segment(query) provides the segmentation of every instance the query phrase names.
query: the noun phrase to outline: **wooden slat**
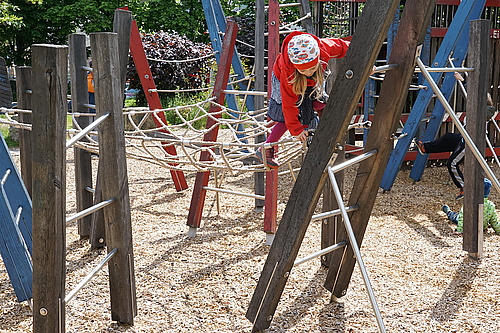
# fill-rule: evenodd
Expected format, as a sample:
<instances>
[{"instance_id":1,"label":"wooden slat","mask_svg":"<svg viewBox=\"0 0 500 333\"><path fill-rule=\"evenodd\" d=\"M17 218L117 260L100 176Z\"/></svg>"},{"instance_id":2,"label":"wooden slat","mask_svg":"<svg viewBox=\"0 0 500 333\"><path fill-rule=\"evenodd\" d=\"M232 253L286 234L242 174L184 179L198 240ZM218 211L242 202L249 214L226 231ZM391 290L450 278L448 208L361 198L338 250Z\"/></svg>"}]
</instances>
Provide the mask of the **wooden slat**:
<instances>
[{"instance_id":1,"label":"wooden slat","mask_svg":"<svg viewBox=\"0 0 500 333\"><path fill-rule=\"evenodd\" d=\"M229 77L231 66L231 60L234 49L238 27L234 21L227 22L227 28L223 42L219 68L215 81L212 95L219 104L224 104L225 95L224 91L226 88ZM194 228L198 228L201 224L201 220L206 194L205 188L208 184L210 172L197 172L188 216L187 225ZM216 141L218 135L219 125L215 126L215 120L211 118L207 118L206 128L212 128L210 132L205 133L203 141ZM221 116L220 112L221 108L211 103L209 113L215 113L213 116L217 118ZM207 161L211 159L211 155L206 151L202 151L200 158L201 161Z\"/></svg>"},{"instance_id":2,"label":"wooden slat","mask_svg":"<svg viewBox=\"0 0 500 333\"><path fill-rule=\"evenodd\" d=\"M89 103L87 79L87 72L82 69L83 66L87 66L86 45L86 35L82 33L77 33L69 35L69 48L70 46L69 59L72 108L72 112L77 113L86 113L94 111L83 106ZM81 211L93 205L93 195L84 188L88 187L93 188L92 175L91 153L75 146L74 150L75 162L75 183L77 211ZM90 236L92 216L91 214L78 220L78 232L81 238L86 238ZM75 118L81 128L87 127L91 122L91 117L84 116ZM89 141L85 137L81 141ZM74 129L77 126L73 125Z\"/></svg>"},{"instance_id":3,"label":"wooden slat","mask_svg":"<svg viewBox=\"0 0 500 333\"><path fill-rule=\"evenodd\" d=\"M20 156L21 174L22 178L30 197L32 197L32 155L31 132L32 131L21 129L19 131L19 140ZM32 106L32 71L31 67L25 66L18 66L16 69L16 94L19 109L31 110ZM19 113L19 120L21 123L30 124L32 123L32 114L28 113Z\"/></svg>"},{"instance_id":4,"label":"wooden slat","mask_svg":"<svg viewBox=\"0 0 500 333\"><path fill-rule=\"evenodd\" d=\"M318 128L298 176L290 197L262 272L245 316L253 323L253 331L257 332L269 327L302 241L327 177L324 172L338 144L342 142L350 121L382 44L399 2L400 1L374 0L367 3L365 7L345 60L340 67L338 75L330 95L337 97L329 99Z\"/></svg>"},{"instance_id":5,"label":"wooden slat","mask_svg":"<svg viewBox=\"0 0 500 333\"><path fill-rule=\"evenodd\" d=\"M33 226L33 332L65 332L65 304L64 306L66 263L65 259L66 247L65 221L66 217L66 143L67 84L68 72L67 68L68 56L68 47L35 43L32 47L33 109L33 128L32 133L33 155L33 196L32 200Z\"/></svg>"},{"instance_id":6,"label":"wooden slat","mask_svg":"<svg viewBox=\"0 0 500 333\"><path fill-rule=\"evenodd\" d=\"M490 20L475 20L471 21L470 32L470 46L468 52L468 62L475 70L471 72L468 78L467 91L467 104L466 104L468 116L467 123L467 131L479 150L484 157L486 146L485 131L486 133L486 93L489 89L489 74L488 69L489 47L488 32ZM479 212L482 208L484 187L483 182L482 169L475 157L472 150L466 147L465 153L464 170L464 211L463 250L467 251L472 256L478 258L482 256L483 250L482 242L483 238L483 221L479 219Z\"/></svg>"},{"instance_id":7,"label":"wooden slat","mask_svg":"<svg viewBox=\"0 0 500 333\"><path fill-rule=\"evenodd\" d=\"M113 203L103 208L106 231L106 240L108 253L116 248L118 250L108 264L110 285L111 313L112 320L132 325L137 311L135 287L134 262L130 205L126 158L123 117L122 110L123 95L120 76L118 46L118 35L114 33L92 33L90 38L93 61L96 105L97 117L103 116L106 112L111 115L99 127L99 168L102 178L102 195L105 200L114 199Z\"/></svg>"}]
</instances>

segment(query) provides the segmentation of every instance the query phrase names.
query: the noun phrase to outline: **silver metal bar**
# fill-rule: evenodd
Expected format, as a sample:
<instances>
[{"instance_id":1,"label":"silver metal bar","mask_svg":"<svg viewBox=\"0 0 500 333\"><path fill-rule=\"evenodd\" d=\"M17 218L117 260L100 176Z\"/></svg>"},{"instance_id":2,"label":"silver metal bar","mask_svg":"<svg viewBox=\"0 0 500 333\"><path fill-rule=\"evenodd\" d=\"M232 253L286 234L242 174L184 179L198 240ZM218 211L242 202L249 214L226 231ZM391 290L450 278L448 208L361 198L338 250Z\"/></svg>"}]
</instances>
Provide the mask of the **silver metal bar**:
<instances>
[{"instance_id":1,"label":"silver metal bar","mask_svg":"<svg viewBox=\"0 0 500 333\"><path fill-rule=\"evenodd\" d=\"M66 223L69 223L76 220L84 217L112 203L112 202L116 199L112 198L87 208L72 216L66 219Z\"/></svg>"},{"instance_id":2,"label":"silver metal bar","mask_svg":"<svg viewBox=\"0 0 500 333\"><path fill-rule=\"evenodd\" d=\"M380 332L386 333L386 329L376 300L375 295L370 282L367 271L362 258L360 250L345 207L343 203L343 198L336 180L334 172L333 167L328 167L328 172L334 193L339 206L342 213L344 223L347 233L349 237L349 241L354 253L364 281L368 294L371 304L375 313Z\"/></svg>"},{"instance_id":3,"label":"silver metal bar","mask_svg":"<svg viewBox=\"0 0 500 333\"><path fill-rule=\"evenodd\" d=\"M16 225L19 225L20 220L23 209L21 205L20 207L18 207L14 221Z\"/></svg>"},{"instance_id":4,"label":"silver metal bar","mask_svg":"<svg viewBox=\"0 0 500 333\"><path fill-rule=\"evenodd\" d=\"M335 216L342 214L341 213L340 209L336 209L338 210L334 210L313 215L311 219L311 221L315 221L321 219L323 219ZM347 212L351 212L357 210L359 207L355 205L356 206L351 206L346 208Z\"/></svg>"},{"instance_id":5,"label":"silver metal bar","mask_svg":"<svg viewBox=\"0 0 500 333\"><path fill-rule=\"evenodd\" d=\"M325 248L321 250L311 254L301 259L297 260L294 262L294 266L296 266L326 254L338 249L345 247L348 244L345 242L341 242L336 244L335 244Z\"/></svg>"},{"instance_id":6,"label":"silver metal bar","mask_svg":"<svg viewBox=\"0 0 500 333\"><path fill-rule=\"evenodd\" d=\"M91 131L106 119L111 114L107 113L98 118L93 122L90 124L66 143L66 149L70 148L70 147L87 134Z\"/></svg>"},{"instance_id":7,"label":"silver metal bar","mask_svg":"<svg viewBox=\"0 0 500 333\"><path fill-rule=\"evenodd\" d=\"M78 292L92 279L99 270L103 268L106 263L115 255L118 250L119 249L115 248L110 252L109 252L105 258L85 277L84 278L74 289L67 294L64 300L67 305L73 298L76 294Z\"/></svg>"},{"instance_id":8,"label":"silver metal bar","mask_svg":"<svg viewBox=\"0 0 500 333\"><path fill-rule=\"evenodd\" d=\"M86 187L85 190L91 193L95 194L95 189L94 189L90 187Z\"/></svg>"},{"instance_id":9,"label":"silver metal bar","mask_svg":"<svg viewBox=\"0 0 500 333\"><path fill-rule=\"evenodd\" d=\"M436 67L424 67L427 72L471 72L475 70L473 68L461 67L453 67L455 68L449 67L440 68ZM423 73L422 67L418 66L420 67L415 69L415 73Z\"/></svg>"},{"instance_id":10,"label":"silver metal bar","mask_svg":"<svg viewBox=\"0 0 500 333\"><path fill-rule=\"evenodd\" d=\"M429 73L426 69L425 66L419 57L416 57L417 64L422 70L422 72L425 78L429 83L431 87L455 125L464 139L467 145L474 155L476 159L497 189L500 193L500 184L497 178L483 157L481 153L467 132L452 108Z\"/></svg>"},{"instance_id":11,"label":"silver metal bar","mask_svg":"<svg viewBox=\"0 0 500 333\"><path fill-rule=\"evenodd\" d=\"M1 186L4 186L11 172L11 170L9 169L7 169L1 181Z\"/></svg>"},{"instance_id":12,"label":"silver metal bar","mask_svg":"<svg viewBox=\"0 0 500 333\"><path fill-rule=\"evenodd\" d=\"M377 150L375 149L371 151L360 155L350 159L337 165L328 168L332 168L333 172L337 172L357 163L358 163L376 154Z\"/></svg>"},{"instance_id":13,"label":"silver metal bar","mask_svg":"<svg viewBox=\"0 0 500 333\"><path fill-rule=\"evenodd\" d=\"M92 109L96 109L96 106L93 104L85 104L87 103L83 104L84 107Z\"/></svg>"},{"instance_id":14,"label":"silver metal bar","mask_svg":"<svg viewBox=\"0 0 500 333\"><path fill-rule=\"evenodd\" d=\"M246 95L252 95L267 96L267 92L261 91L250 91L232 90L223 90L223 92L227 94Z\"/></svg>"},{"instance_id":15,"label":"silver metal bar","mask_svg":"<svg viewBox=\"0 0 500 333\"><path fill-rule=\"evenodd\" d=\"M223 189L219 188L210 187L204 186L203 189L208 190L230 194L238 195L243 196L249 197L257 199L265 200L265 196L258 195L254 194L238 192Z\"/></svg>"},{"instance_id":16,"label":"silver metal bar","mask_svg":"<svg viewBox=\"0 0 500 333\"><path fill-rule=\"evenodd\" d=\"M398 68L399 65L397 64L387 64L389 65L384 65L376 67L374 71L374 73L385 72L389 70L395 69Z\"/></svg>"}]
</instances>

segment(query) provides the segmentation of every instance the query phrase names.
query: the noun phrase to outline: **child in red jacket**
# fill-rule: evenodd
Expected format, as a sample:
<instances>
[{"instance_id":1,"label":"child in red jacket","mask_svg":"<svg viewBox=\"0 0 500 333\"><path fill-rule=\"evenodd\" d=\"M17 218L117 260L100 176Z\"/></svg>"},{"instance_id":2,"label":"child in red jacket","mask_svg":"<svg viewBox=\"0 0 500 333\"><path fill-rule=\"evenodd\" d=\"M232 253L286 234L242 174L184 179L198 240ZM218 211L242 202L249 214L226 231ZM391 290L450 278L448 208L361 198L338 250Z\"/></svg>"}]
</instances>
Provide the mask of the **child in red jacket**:
<instances>
[{"instance_id":1,"label":"child in red jacket","mask_svg":"<svg viewBox=\"0 0 500 333\"><path fill-rule=\"evenodd\" d=\"M332 58L340 58L344 57L349 46L349 41L337 38L319 38L311 34L300 32L293 32L284 39L281 51L276 60L273 67L271 94L268 106L268 117L276 122L265 143L277 142L287 130L300 141L306 141L308 134L308 128L312 121L320 115L325 105L328 96L324 90L327 62ZM275 152L277 147L265 148L265 161L268 167L276 170L279 166ZM262 147L256 150L257 157L264 162Z\"/></svg>"}]
</instances>

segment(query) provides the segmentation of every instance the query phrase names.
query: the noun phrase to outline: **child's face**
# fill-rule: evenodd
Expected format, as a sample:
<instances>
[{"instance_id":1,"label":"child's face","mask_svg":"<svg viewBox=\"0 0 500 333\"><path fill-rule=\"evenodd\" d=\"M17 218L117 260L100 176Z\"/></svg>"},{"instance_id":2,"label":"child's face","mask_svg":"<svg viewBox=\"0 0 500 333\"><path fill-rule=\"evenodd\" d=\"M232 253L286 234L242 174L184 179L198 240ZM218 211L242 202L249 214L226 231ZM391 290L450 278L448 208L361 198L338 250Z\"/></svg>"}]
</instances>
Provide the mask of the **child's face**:
<instances>
[{"instance_id":1,"label":"child's face","mask_svg":"<svg viewBox=\"0 0 500 333\"><path fill-rule=\"evenodd\" d=\"M316 72L318 65L319 64L317 64L312 67L307 69L301 70L298 69L298 72L303 75L307 76L311 76Z\"/></svg>"}]
</instances>

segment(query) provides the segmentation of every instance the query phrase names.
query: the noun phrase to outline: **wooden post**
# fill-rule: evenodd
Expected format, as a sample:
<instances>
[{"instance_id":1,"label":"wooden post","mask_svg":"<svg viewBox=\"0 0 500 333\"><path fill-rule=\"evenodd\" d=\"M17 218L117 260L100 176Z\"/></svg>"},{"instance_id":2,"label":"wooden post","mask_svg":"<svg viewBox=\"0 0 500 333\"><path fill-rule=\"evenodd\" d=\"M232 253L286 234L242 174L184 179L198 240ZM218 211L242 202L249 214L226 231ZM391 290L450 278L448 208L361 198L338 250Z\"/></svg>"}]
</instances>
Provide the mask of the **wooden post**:
<instances>
[{"instance_id":1,"label":"wooden post","mask_svg":"<svg viewBox=\"0 0 500 333\"><path fill-rule=\"evenodd\" d=\"M82 33L70 34L68 40L70 49L69 56L70 79L72 106L72 113L89 113L93 111L83 105L89 104L87 78L87 71L82 68L88 66L86 52L86 35ZM75 178L76 200L77 211L81 211L93 205L93 194L85 188L93 188L92 173L91 153L78 147L74 147L75 169ZM92 214L78 220L78 232L81 238L89 238L91 229ZM91 117L87 116L75 118L81 128L86 128L91 122ZM81 141L89 141L85 137ZM78 127L73 123L73 128Z\"/></svg>"},{"instance_id":2,"label":"wooden post","mask_svg":"<svg viewBox=\"0 0 500 333\"><path fill-rule=\"evenodd\" d=\"M486 147L486 94L489 90L489 84L488 63L490 43L489 38L490 20L472 20L470 27L468 57L468 65L475 70L468 76L466 109L467 113L467 131L479 150L484 156ZM463 250L467 251L471 257L480 258L483 253L483 220L479 218L479 214L482 218L484 185L482 168L471 150L466 147L465 151L464 172L464 200Z\"/></svg>"},{"instance_id":3,"label":"wooden post","mask_svg":"<svg viewBox=\"0 0 500 333\"><path fill-rule=\"evenodd\" d=\"M272 86L271 82L274 63L278 56L279 52L279 25L280 21L279 16L280 12L278 0L269 0L268 19L268 78L268 95L270 98ZM278 181L278 170L266 171L265 201L264 230L267 234L275 234L277 227L277 203ZM272 241L266 237L266 244L271 245Z\"/></svg>"},{"instance_id":4,"label":"wooden post","mask_svg":"<svg viewBox=\"0 0 500 333\"><path fill-rule=\"evenodd\" d=\"M238 27L234 21L228 21L222 48L221 59L214 85L213 96L218 104L224 104L225 92L230 73L232 56L234 49ZM206 194L206 189L204 189L208 184L210 173L209 171L197 172L189 211L187 225L192 228L198 228L201 224L201 220ZM205 128L214 128L204 135L203 141L216 141L218 134L219 126L214 126L216 121L209 117ZM221 107L211 104L209 111L211 113L215 113L214 117L220 117ZM206 151L202 151L200 158L201 161L206 161L211 159L210 154Z\"/></svg>"},{"instance_id":5,"label":"wooden post","mask_svg":"<svg viewBox=\"0 0 500 333\"><path fill-rule=\"evenodd\" d=\"M408 92L408 88L414 71L417 45L423 41L426 29L436 0L412 0L406 2L400 26L397 33L389 60L389 64L398 64L398 68L387 72L374 113L373 122L367 140L365 151L378 150L376 156L361 162L358 168L355 182L347 206L356 206L360 208L351 214L350 222L359 246L361 247L362 242L380 184L393 144L390 136L397 128ZM356 262L352 247L348 247L345 255L339 251L333 252L331 263L325 284L326 288L332 291L334 297L340 297L345 295ZM339 240L348 240L347 235L343 235Z\"/></svg>"},{"instance_id":6,"label":"wooden post","mask_svg":"<svg viewBox=\"0 0 500 333\"><path fill-rule=\"evenodd\" d=\"M344 137L353 114L381 47L399 1L375 0L366 3L360 20L345 59L342 63L330 96L337 96L328 100L313 141L302 166L291 194L264 267L247 311L246 316L253 324L253 331L257 332L269 327L276 308L282 293L327 177L325 170L333 154ZM408 83L414 70L408 68ZM390 138L387 131L385 138ZM371 187L376 188L372 182Z\"/></svg>"},{"instance_id":7,"label":"wooden post","mask_svg":"<svg viewBox=\"0 0 500 333\"><path fill-rule=\"evenodd\" d=\"M33 332L65 332L65 282L66 266L65 262L66 244L65 224L66 218L66 150L67 76L68 47L42 44L32 45L33 121L32 141L33 149L33 198L32 202L33 212L33 277Z\"/></svg>"},{"instance_id":8,"label":"wooden post","mask_svg":"<svg viewBox=\"0 0 500 333\"><path fill-rule=\"evenodd\" d=\"M265 0L257 0L256 3L255 46L255 60L254 64L255 86L255 91L264 91L265 87L265 39L264 35L265 33L265 15L264 10L265 4ZM254 175L254 184L255 194L264 196L265 192L264 172L256 172ZM254 96L254 106L255 110L259 110L263 109L265 104L263 96ZM255 199L255 208L257 212L263 212L264 200L259 199ZM260 135L255 138L256 145L266 140L265 135ZM265 116L261 115L258 120L264 120Z\"/></svg>"},{"instance_id":9,"label":"wooden post","mask_svg":"<svg viewBox=\"0 0 500 333\"><path fill-rule=\"evenodd\" d=\"M132 21L132 15L131 11L122 9L116 9L114 15L113 32L118 33L119 60L121 85L122 93L123 97L126 83L127 66L129 57L130 36Z\"/></svg>"},{"instance_id":10,"label":"wooden post","mask_svg":"<svg viewBox=\"0 0 500 333\"><path fill-rule=\"evenodd\" d=\"M32 154L31 131L23 129L20 129L19 135L20 155L21 175L26 188L30 197L32 197ZM19 109L31 110L32 106L32 71L31 67L25 66L16 67L16 85L17 105ZM23 113L19 113L19 122L26 124L32 124L32 114L21 112Z\"/></svg>"},{"instance_id":11,"label":"wooden post","mask_svg":"<svg viewBox=\"0 0 500 333\"><path fill-rule=\"evenodd\" d=\"M92 33L90 37L93 61L97 117L110 113L109 118L100 125L99 132L100 170L102 174L102 195L105 200L113 198L115 202L103 208L106 230L106 240L108 252L118 249L115 255L108 264L110 283L111 313L112 320L131 325L137 312L134 269L131 217L126 158L122 108L123 101L119 66L118 43L118 37L116 33Z\"/></svg>"}]
</instances>

